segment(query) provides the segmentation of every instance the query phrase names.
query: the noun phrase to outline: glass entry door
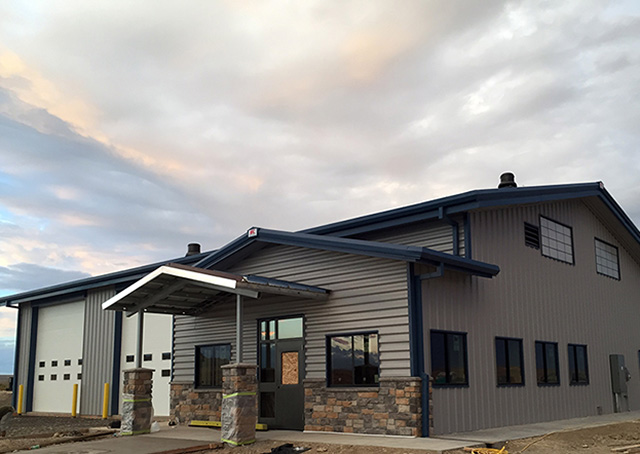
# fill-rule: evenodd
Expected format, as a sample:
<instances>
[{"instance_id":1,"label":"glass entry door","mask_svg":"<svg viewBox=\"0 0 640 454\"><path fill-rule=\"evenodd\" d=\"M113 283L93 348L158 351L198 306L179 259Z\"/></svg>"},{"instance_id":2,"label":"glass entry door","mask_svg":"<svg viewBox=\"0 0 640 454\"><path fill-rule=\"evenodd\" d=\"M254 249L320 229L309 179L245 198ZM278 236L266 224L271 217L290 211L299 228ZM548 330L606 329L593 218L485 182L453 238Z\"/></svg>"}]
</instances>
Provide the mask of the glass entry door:
<instances>
[{"instance_id":1,"label":"glass entry door","mask_svg":"<svg viewBox=\"0 0 640 454\"><path fill-rule=\"evenodd\" d=\"M263 320L259 322L260 333L259 364L259 420L271 428L301 430L304 428L304 391L303 387L304 371L304 358L303 317Z\"/></svg>"}]
</instances>

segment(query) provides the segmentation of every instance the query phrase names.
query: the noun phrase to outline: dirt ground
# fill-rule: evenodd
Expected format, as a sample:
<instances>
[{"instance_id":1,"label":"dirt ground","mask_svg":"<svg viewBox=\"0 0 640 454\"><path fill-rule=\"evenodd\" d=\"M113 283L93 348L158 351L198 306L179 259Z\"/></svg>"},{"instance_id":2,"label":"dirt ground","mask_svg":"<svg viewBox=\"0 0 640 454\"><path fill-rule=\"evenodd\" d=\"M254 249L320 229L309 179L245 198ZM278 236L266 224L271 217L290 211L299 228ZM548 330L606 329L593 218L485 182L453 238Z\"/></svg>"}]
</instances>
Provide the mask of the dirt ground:
<instances>
[{"instance_id":1,"label":"dirt ground","mask_svg":"<svg viewBox=\"0 0 640 454\"><path fill-rule=\"evenodd\" d=\"M559 432L544 436L517 440L509 442L504 446L509 454L572 454L576 453L587 454L617 454L611 449L636 445L638 447L619 452L633 454L640 454L640 421L635 421L585 429ZM298 444L293 445L311 448L308 452L312 454L320 453L335 454L407 454L427 453L431 451L396 448L389 448L311 443L304 444ZM212 450L206 449L197 454L220 454L224 453L247 454L257 454L270 453L272 448L279 446L283 442L261 441L249 446L238 448L232 448L227 446ZM462 450L448 451L449 454L469 454L469 452ZM503 446L493 446L498 449Z\"/></svg>"},{"instance_id":2,"label":"dirt ground","mask_svg":"<svg viewBox=\"0 0 640 454\"><path fill-rule=\"evenodd\" d=\"M584 429L558 432L539 437L516 440L507 443L505 447L509 454L571 454L575 453L592 454L617 454L611 449L637 445L638 447L619 452L631 454L640 454L640 420ZM28 449L34 446L45 446L53 442L67 442L86 436L91 425L102 426L101 420L77 418L19 417L14 427L14 433L23 433L16 438L0 438L0 453L10 452L14 450ZM398 448L388 448L365 446L339 445L323 443L294 443L294 446L312 448L307 453L346 454L406 454L429 453L429 451ZM283 441L260 441L252 445L235 448L224 446L218 446L214 449L204 449L196 454L257 454L270 453L272 449L283 444ZM35 430L28 427L46 427L51 430L58 426L57 437L37 437ZM462 450L449 451L449 454L469 454ZM495 449L503 446L494 446ZM175 450L172 454L178 454Z\"/></svg>"},{"instance_id":3,"label":"dirt ground","mask_svg":"<svg viewBox=\"0 0 640 454\"><path fill-rule=\"evenodd\" d=\"M11 405L12 396L12 392L10 391L0 391L0 407L9 406Z\"/></svg>"},{"instance_id":4,"label":"dirt ground","mask_svg":"<svg viewBox=\"0 0 640 454\"><path fill-rule=\"evenodd\" d=\"M540 437L515 440L507 443L505 447L509 454L515 454L523 452L527 454L566 454L570 453L593 454L615 454L611 449L636 445L638 447L618 452L640 453L640 420L584 429L556 432ZM461 450L451 451L456 454L468 454ZM495 446L496 449L503 446Z\"/></svg>"}]
</instances>

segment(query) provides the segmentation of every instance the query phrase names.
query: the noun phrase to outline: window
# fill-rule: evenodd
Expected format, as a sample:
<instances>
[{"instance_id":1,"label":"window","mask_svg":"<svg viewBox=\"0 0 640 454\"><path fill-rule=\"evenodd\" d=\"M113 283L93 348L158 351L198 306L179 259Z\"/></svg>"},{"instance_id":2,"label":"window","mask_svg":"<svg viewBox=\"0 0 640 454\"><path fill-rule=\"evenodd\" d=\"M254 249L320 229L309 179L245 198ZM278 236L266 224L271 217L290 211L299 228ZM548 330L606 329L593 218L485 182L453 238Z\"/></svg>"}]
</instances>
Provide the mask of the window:
<instances>
[{"instance_id":1,"label":"window","mask_svg":"<svg viewBox=\"0 0 640 454\"><path fill-rule=\"evenodd\" d=\"M57 375L55 374L51 374L50 376L50 380L52 381L56 381L57 379Z\"/></svg>"},{"instance_id":2,"label":"window","mask_svg":"<svg viewBox=\"0 0 640 454\"><path fill-rule=\"evenodd\" d=\"M45 367L45 361L40 361L39 363L39 367Z\"/></svg>"},{"instance_id":3,"label":"window","mask_svg":"<svg viewBox=\"0 0 640 454\"><path fill-rule=\"evenodd\" d=\"M163 369L161 372L161 376L164 377L170 377L171 373L170 369Z\"/></svg>"},{"instance_id":4,"label":"window","mask_svg":"<svg viewBox=\"0 0 640 454\"><path fill-rule=\"evenodd\" d=\"M569 227L556 222L542 216L540 216L540 234L542 246L542 255L561 261L572 264L574 263L573 256L572 229Z\"/></svg>"},{"instance_id":5,"label":"window","mask_svg":"<svg viewBox=\"0 0 640 454\"><path fill-rule=\"evenodd\" d=\"M38 375L38 381L44 381L45 377L44 375Z\"/></svg>"},{"instance_id":6,"label":"window","mask_svg":"<svg viewBox=\"0 0 640 454\"><path fill-rule=\"evenodd\" d=\"M620 280L618 248L596 238L595 241L595 247L596 269L597 273L616 279Z\"/></svg>"},{"instance_id":7,"label":"window","mask_svg":"<svg viewBox=\"0 0 640 454\"><path fill-rule=\"evenodd\" d=\"M362 334L352 334L327 336L328 386L377 386L379 382L379 362L378 333L364 333Z\"/></svg>"},{"instance_id":8,"label":"window","mask_svg":"<svg viewBox=\"0 0 640 454\"><path fill-rule=\"evenodd\" d=\"M568 346L568 356L570 380L570 384L587 384L589 383L586 345L570 344Z\"/></svg>"},{"instance_id":9,"label":"window","mask_svg":"<svg viewBox=\"0 0 640 454\"><path fill-rule=\"evenodd\" d=\"M285 318L264 320L259 321L260 330L259 349L259 366L260 382L265 383L274 383L276 375L276 344L281 340L287 339L302 338L304 329L304 319L300 317Z\"/></svg>"},{"instance_id":10,"label":"window","mask_svg":"<svg viewBox=\"0 0 640 454\"><path fill-rule=\"evenodd\" d=\"M432 369L431 371L435 386L452 385L468 385L467 348L466 337L466 333L438 331L431 330L431 359Z\"/></svg>"},{"instance_id":11,"label":"window","mask_svg":"<svg viewBox=\"0 0 640 454\"><path fill-rule=\"evenodd\" d=\"M134 355L127 355L126 358L126 362L134 362Z\"/></svg>"},{"instance_id":12,"label":"window","mask_svg":"<svg viewBox=\"0 0 640 454\"><path fill-rule=\"evenodd\" d=\"M77 360L77 364L79 365L82 365L83 361L82 358L80 358Z\"/></svg>"},{"instance_id":13,"label":"window","mask_svg":"<svg viewBox=\"0 0 640 454\"><path fill-rule=\"evenodd\" d=\"M222 345L208 345L196 347L196 365L195 369L196 379L196 387L205 388L222 388L222 366L230 363L231 355L231 348L230 344L224 344Z\"/></svg>"},{"instance_id":14,"label":"window","mask_svg":"<svg viewBox=\"0 0 640 454\"><path fill-rule=\"evenodd\" d=\"M524 229L525 245L536 249L540 249L540 236L539 227L525 222L524 225Z\"/></svg>"},{"instance_id":15,"label":"window","mask_svg":"<svg viewBox=\"0 0 640 454\"><path fill-rule=\"evenodd\" d=\"M70 374L66 373L68 374L64 374L63 376L63 380L70 380Z\"/></svg>"},{"instance_id":16,"label":"window","mask_svg":"<svg viewBox=\"0 0 640 454\"><path fill-rule=\"evenodd\" d=\"M58 365L58 361L56 360L52 360L51 363L51 367L57 367Z\"/></svg>"},{"instance_id":17,"label":"window","mask_svg":"<svg viewBox=\"0 0 640 454\"><path fill-rule=\"evenodd\" d=\"M79 373L77 375L77 380L81 380L82 379L82 375L83 374Z\"/></svg>"},{"instance_id":18,"label":"window","mask_svg":"<svg viewBox=\"0 0 640 454\"><path fill-rule=\"evenodd\" d=\"M70 366L71 364L71 360L69 359L65 359L64 362L64 366Z\"/></svg>"},{"instance_id":19,"label":"window","mask_svg":"<svg viewBox=\"0 0 640 454\"><path fill-rule=\"evenodd\" d=\"M557 343L551 342L537 341L535 342L536 364L537 385L556 385L560 383L558 371L558 352Z\"/></svg>"},{"instance_id":20,"label":"window","mask_svg":"<svg viewBox=\"0 0 640 454\"><path fill-rule=\"evenodd\" d=\"M524 385L523 359L523 354L522 339L505 338L497 337L495 339L497 375L497 384L502 386L507 385Z\"/></svg>"},{"instance_id":21,"label":"window","mask_svg":"<svg viewBox=\"0 0 640 454\"><path fill-rule=\"evenodd\" d=\"M169 352L163 352L162 355L162 360L170 360L171 358L171 353Z\"/></svg>"},{"instance_id":22,"label":"window","mask_svg":"<svg viewBox=\"0 0 640 454\"><path fill-rule=\"evenodd\" d=\"M143 356L143 360L146 361L152 361L152 354L144 354Z\"/></svg>"}]
</instances>

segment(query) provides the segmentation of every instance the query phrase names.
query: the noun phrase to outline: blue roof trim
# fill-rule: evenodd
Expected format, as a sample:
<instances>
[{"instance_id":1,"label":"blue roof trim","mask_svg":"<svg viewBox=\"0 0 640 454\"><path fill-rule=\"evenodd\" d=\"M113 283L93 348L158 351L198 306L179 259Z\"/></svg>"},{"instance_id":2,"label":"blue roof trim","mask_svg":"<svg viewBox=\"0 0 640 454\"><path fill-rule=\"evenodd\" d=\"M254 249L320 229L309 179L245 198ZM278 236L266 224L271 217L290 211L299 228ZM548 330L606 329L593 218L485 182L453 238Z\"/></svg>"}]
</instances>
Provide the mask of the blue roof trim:
<instances>
[{"instance_id":1,"label":"blue roof trim","mask_svg":"<svg viewBox=\"0 0 640 454\"><path fill-rule=\"evenodd\" d=\"M203 258L209 256L212 252L205 252L205 253L164 261L103 275L73 281L7 296L0 297L0 306L3 306L54 297L87 290L99 287L118 284L137 280L146 275L160 266L169 263L173 263L190 264Z\"/></svg>"},{"instance_id":2,"label":"blue roof trim","mask_svg":"<svg viewBox=\"0 0 640 454\"><path fill-rule=\"evenodd\" d=\"M260 242L339 252L404 261L414 263L425 263L435 265L443 264L449 269L470 273L486 277L492 277L499 273L498 266L440 252L427 248L371 241L330 236L288 232L258 228L253 238Z\"/></svg>"},{"instance_id":3,"label":"blue roof trim","mask_svg":"<svg viewBox=\"0 0 640 454\"><path fill-rule=\"evenodd\" d=\"M462 213L474 209L517 204L535 203L589 197L597 197L607 205L612 212L625 227L638 243L640 243L640 232L613 198L606 190L601 182L573 184L493 189L476 190L386 211L303 230L299 233L304 233L345 237L422 221L437 219L441 208L445 214Z\"/></svg>"},{"instance_id":4,"label":"blue roof trim","mask_svg":"<svg viewBox=\"0 0 640 454\"><path fill-rule=\"evenodd\" d=\"M243 235L233 240L223 247L210 253L206 256L194 264L193 266L199 268L208 268L234 255L256 241L252 238L248 238L246 234Z\"/></svg>"}]
</instances>

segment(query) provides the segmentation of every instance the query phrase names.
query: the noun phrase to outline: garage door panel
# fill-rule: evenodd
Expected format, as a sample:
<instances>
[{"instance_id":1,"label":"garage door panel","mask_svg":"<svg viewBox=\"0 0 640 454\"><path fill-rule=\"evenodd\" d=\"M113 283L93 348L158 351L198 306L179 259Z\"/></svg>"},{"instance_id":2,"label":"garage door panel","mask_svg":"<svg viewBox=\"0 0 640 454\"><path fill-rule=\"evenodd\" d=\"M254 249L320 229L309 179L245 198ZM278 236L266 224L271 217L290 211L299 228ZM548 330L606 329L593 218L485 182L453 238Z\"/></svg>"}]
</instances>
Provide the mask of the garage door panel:
<instances>
[{"instance_id":1,"label":"garage door panel","mask_svg":"<svg viewBox=\"0 0 640 454\"><path fill-rule=\"evenodd\" d=\"M82 373L82 350L84 307L84 300L53 306L39 308L36 347L36 354L35 375L33 397L33 411L41 412L70 413L71 409L73 388L73 384L81 385Z\"/></svg>"}]
</instances>

